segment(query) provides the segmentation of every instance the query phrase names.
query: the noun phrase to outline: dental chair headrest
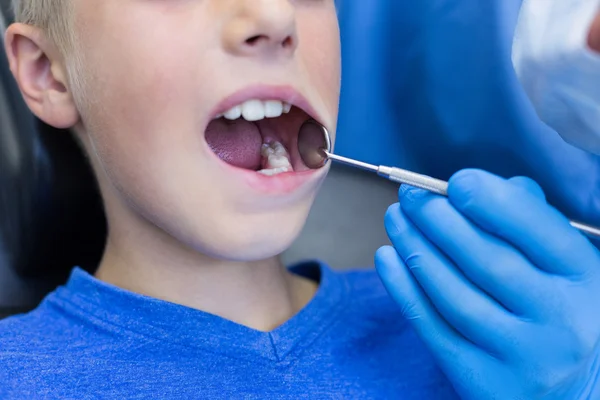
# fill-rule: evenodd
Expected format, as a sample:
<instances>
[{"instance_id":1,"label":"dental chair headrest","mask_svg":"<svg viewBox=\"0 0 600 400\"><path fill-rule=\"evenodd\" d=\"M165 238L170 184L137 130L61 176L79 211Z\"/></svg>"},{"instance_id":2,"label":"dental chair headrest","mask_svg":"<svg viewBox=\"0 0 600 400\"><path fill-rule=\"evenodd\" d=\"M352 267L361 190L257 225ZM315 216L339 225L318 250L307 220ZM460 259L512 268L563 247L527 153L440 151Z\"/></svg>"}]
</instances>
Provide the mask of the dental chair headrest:
<instances>
[{"instance_id":1,"label":"dental chair headrest","mask_svg":"<svg viewBox=\"0 0 600 400\"><path fill-rule=\"evenodd\" d=\"M47 291L65 280L73 266L78 265L92 271L99 261L103 249L106 231L103 211L95 180L83 153L70 132L54 129L40 122L28 110L9 70L5 50L0 48L0 307L12 300L1 297L8 292L3 286L15 286L15 279L33 285L37 288L44 287L32 296L39 300ZM10 0L0 0L0 40L3 44L6 21L10 21Z\"/></svg>"}]
</instances>

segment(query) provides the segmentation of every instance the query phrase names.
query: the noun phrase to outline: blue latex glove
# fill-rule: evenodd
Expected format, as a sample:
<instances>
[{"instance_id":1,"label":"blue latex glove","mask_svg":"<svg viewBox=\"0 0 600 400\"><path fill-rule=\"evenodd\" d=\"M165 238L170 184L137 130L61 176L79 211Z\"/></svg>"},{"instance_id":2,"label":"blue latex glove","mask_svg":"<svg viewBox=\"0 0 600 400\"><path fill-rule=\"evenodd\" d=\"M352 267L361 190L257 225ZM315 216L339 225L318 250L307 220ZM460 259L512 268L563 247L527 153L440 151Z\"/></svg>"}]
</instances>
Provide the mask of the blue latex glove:
<instances>
[{"instance_id":1,"label":"blue latex glove","mask_svg":"<svg viewBox=\"0 0 600 400\"><path fill-rule=\"evenodd\" d=\"M394 246L380 249L376 256L377 269L389 292L400 306L403 313L433 353L457 391L464 399L543 399L572 400L600 398L599 368L600 310L600 253L583 235L570 226L566 218L546 203L543 192L534 181L524 178L504 179L480 170L464 170L453 176L449 183L449 199L405 186L400 191L400 204L393 205L386 214L385 225Z\"/></svg>"},{"instance_id":2,"label":"blue latex glove","mask_svg":"<svg viewBox=\"0 0 600 400\"><path fill-rule=\"evenodd\" d=\"M339 0L339 8L343 53L343 76L338 138L335 145L337 153L373 163L395 165L443 179L464 168L481 168L506 177L524 175L534 178L544 189L550 202L572 218L600 226L600 158L586 153L564 142L558 134L541 123L525 94L513 70L511 59L512 38L522 0Z\"/></svg>"}]
</instances>

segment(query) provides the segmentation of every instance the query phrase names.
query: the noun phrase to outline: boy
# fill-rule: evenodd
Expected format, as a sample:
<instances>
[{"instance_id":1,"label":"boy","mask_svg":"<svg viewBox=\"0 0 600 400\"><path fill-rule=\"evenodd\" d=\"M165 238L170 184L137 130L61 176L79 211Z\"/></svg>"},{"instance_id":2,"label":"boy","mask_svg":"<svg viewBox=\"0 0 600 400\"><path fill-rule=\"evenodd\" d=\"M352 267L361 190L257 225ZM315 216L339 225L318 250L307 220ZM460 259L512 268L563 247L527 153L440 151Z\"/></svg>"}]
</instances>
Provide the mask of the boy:
<instances>
[{"instance_id":1,"label":"boy","mask_svg":"<svg viewBox=\"0 0 600 400\"><path fill-rule=\"evenodd\" d=\"M18 22L7 29L6 44L12 71L31 110L44 121L59 128L73 128L96 172L110 227L106 250L94 277L76 268L67 284L48 296L34 312L0 322L0 398L360 398L453 399L454 392L405 322L373 272L337 273L319 263L306 263L289 270L280 265L277 255L289 246L300 230L326 170L308 171L299 158L295 141L301 123L313 117L334 132L339 90L339 40L334 0L18 0L15 4Z\"/></svg>"}]
</instances>

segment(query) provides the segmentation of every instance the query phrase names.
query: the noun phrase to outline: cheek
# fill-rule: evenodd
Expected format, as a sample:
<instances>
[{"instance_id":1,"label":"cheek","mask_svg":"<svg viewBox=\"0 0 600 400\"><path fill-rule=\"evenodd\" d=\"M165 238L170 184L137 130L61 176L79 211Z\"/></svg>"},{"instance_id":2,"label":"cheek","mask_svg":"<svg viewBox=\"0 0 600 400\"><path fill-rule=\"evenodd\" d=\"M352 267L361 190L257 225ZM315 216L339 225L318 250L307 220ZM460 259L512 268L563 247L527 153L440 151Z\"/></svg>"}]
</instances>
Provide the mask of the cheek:
<instances>
[{"instance_id":1,"label":"cheek","mask_svg":"<svg viewBox=\"0 0 600 400\"><path fill-rule=\"evenodd\" d=\"M312 82L323 97L327 104L329 110L336 113L339 99L341 75L341 57L340 34L335 12L328 11L318 16L312 14L299 17L298 26L300 45L298 50L304 63L309 71Z\"/></svg>"},{"instance_id":2,"label":"cheek","mask_svg":"<svg viewBox=\"0 0 600 400\"><path fill-rule=\"evenodd\" d=\"M127 46L104 46L104 43L96 43L96 54L102 54L97 58L93 52L86 62L90 77L87 94L92 94L96 104L103 104L101 110L104 114L104 120L115 123L122 129L126 129L131 133L144 135L153 128L159 128L154 125L156 121L177 119L176 116L165 118L171 113L181 110L180 104L192 104L190 84L193 74L175 63L179 58L176 49L160 58L156 52L144 52L139 49L131 49Z\"/></svg>"},{"instance_id":3,"label":"cheek","mask_svg":"<svg viewBox=\"0 0 600 400\"><path fill-rule=\"evenodd\" d=\"M113 41L105 38L90 38L85 59L85 68L89 77L85 90L91 107L82 116L88 132L93 138L106 168L119 172L121 179L128 181L135 180L141 183L152 178L163 179L164 171L171 171L188 163L202 161L196 156L203 150L200 130L203 100L197 89L198 62L180 62L191 57L184 43L165 45L158 38L153 43L156 47L147 45L142 33L138 32L135 37L128 31L123 37L129 36L130 40Z\"/></svg>"},{"instance_id":4,"label":"cheek","mask_svg":"<svg viewBox=\"0 0 600 400\"><path fill-rule=\"evenodd\" d=\"M206 161L205 149L201 131L204 99L195 80L199 74L197 62L180 62L190 57L184 44L166 46L162 53L155 48L146 48L132 40L115 43L104 38L89 41L88 49L95 49L86 53L84 68L90 78L85 86L88 102L87 112L82 112L82 117L100 167L120 193L152 215L167 215L177 207L172 204L172 197L179 198L186 195L185 189L193 182L191 193L199 192L208 187L218 187L219 183L210 171ZM211 196L193 196L192 207L197 209L217 207L224 202L215 195Z\"/></svg>"},{"instance_id":5,"label":"cheek","mask_svg":"<svg viewBox=\"0 0 600 400\"><path fill-rule=\"evenodd\" d=\"M104 115L97 119L109 125L107 130L119 129L126 132L131 138L149 140L149 132L170 130L174 132L181 132L176 126L184 121L197 123L186 114L200 115L194 108L202 105L202 99L197 92L200 60L196 59L203 49L198 49L199 43L187 37L191 35L180 35L176 41L173 34L188 24L187 20L194 17L181 12L169 18L161 17L156 6L130 4L112 1L105 1L95 5L99 11L86 13L81 18L86 28L81 33L85 67L90 77L87 93L93 95L94 103L103 105L101 109L95 108Z\"/></svg>"},{"instance_id":6,"label":"cheek","mask_svg":"<svg viewBox=\"0 0 600 400\"><path fill-rule=\"evenodd\" d=\"M190 149L197 145L189 133L194 132L194 122L186 113L186 109L179 106L180 102L186 100L184 91L179 92L176 79L152 70L136 68L136 75L130 74L128 66L132 60L123 59L118 63L112 63L113 68L108 67L108 59L104 71L99 71L89 82L86 92L94 95L94 102L82 116L88 132L106 168L124 173L131 172L132 176L127 177L127 181L153 176L152 170L171 162L168 158L170 154L181 154L181 147ZM94 103L103 105L98 107Z\"/></svg>"}]
</instances>

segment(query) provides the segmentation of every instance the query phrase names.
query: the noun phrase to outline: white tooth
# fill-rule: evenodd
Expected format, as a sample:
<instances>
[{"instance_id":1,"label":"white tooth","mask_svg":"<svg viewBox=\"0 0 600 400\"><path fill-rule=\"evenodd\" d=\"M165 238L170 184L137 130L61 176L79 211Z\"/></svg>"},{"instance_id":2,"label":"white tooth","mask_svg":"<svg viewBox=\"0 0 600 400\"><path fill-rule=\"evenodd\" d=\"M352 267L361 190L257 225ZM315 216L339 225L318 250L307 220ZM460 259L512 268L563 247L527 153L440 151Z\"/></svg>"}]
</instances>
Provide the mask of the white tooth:
<instances>
[{"instance_id":1,"label":"white tooth","mask_svg":"<svg viewBox=\"0 0 600 400\"><path fill-rule=\"evenodd\" d=\"M273 149L274 155L279 156L287 156L287 151L283 145L279 142L274 142L271 147Z\"/></svg>"},{"instance_id":2,"label":"white tooth","mask_svg":"<svg viewBox=\"0 0 600 400\"><path fill-rule=\"evenodd\" d=\"M292 105L284 102L282 106L283 107L282 112L287 114L288 113L291 111Z\"/></svg>"},{"instance_id":3,"label":"white tooth","mask_svg":"<svg viewBox=\"0 0 600 400\"><path fill-rule=\"evenodd\" d=\"M267 157L267 158L275 153L274 149L271 146L271 145L265 143L265 144L262 145L261 154L263 157Z\"/></svg>"},{"instance_id":4,"label":"white tooth","mask_svg":"<svg viewBox=\"0 0 600 400\"><path fill-rule=\"evenodd\" d=\"M265 115L267 118L275 118L281 116L283 112L283 105L281 101L271 100L269 101L265 101L264 103Z\"/></svg>"},{"instance_id":5,"label":"white tooth","mask_svg":"<svg viewBox=\"0 0 600 400\"><path fill-rule=\"evenodd\" d=\"M262 170L259 170L258 173L268 176L271 176L275 174L274 170L270 169L266 169Z\"/></svg>"},{"instance_id":6,"label":"white tooth","mask_svg":"<svg viewBox=\"0 0 600 400\"><path fill-rule=\"evenodd\" d=\"M224 117L229 120L235 120L239 118L242 114L242 107L240 106L236 106L224 113Z\"/></svg>"},{"instance_id":7,"label":"white tooth","mask_svg":"<svg viewBox=\"0 0 600 400\"><path fill-rule=\"evenodd\" d=\"M262 155L265 159L263 161L264 170L262 171L267 171L280 169L284 172L293 171L293 168L290 161L290 157L285 147L279 142L275 141L268 144L263 144L261 151Z\"/></svg>"},{"instance_id":8,"label":"white tooth","mask_svg":"<svg viewBox=\"0 0 600 400\"><path fill-rule=\"evenodd\" d=\"M291 171L290 170L290 168L286 167L277 167L279 168L264 169L257 172L268 176L273 176L282 173Z\"/></svg>"},{"instance_id":9,"label":"white tooth","mask_svg":"<svg viewBox=\"0 0 600 400\"><path fill-rule=\"evenodd\" d=\"M259 100L250 100L242 104L242 115L245 120L250 121L257 121L261 120L265 118L265 108L263 102Z\"/></svg>"},{"instance_id":10,"label":"white tooth","mask_svg":"<svg viewBox=\"0 0 600 400\"><path fill-rule=\"evenodd\" d=\"M267 165L272 168L289 167L291 166L289 159L285 156L269 156Z\"/></svg>"}]
</instances>

